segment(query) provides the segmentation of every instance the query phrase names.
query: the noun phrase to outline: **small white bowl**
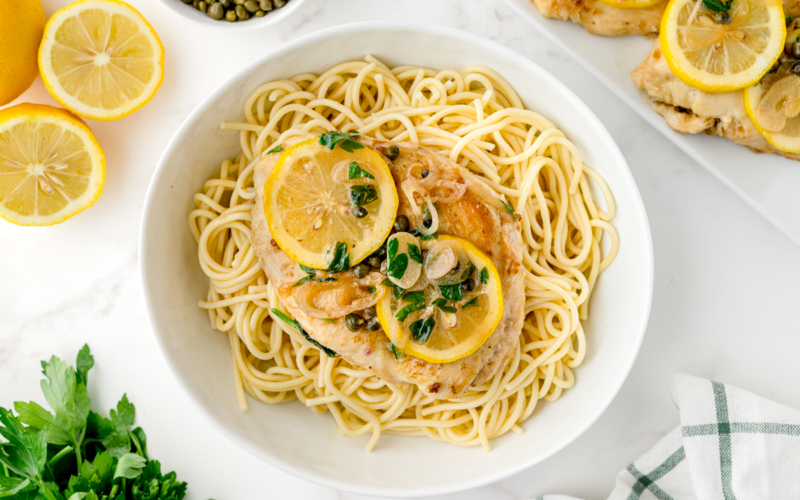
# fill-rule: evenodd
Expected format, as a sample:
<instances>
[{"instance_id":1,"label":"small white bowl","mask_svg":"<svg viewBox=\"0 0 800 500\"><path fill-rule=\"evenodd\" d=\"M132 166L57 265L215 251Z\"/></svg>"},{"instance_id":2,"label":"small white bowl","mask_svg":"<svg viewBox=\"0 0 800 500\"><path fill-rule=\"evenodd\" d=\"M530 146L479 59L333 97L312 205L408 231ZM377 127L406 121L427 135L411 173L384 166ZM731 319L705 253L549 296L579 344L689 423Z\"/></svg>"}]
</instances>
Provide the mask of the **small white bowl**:
<instances>
[{"instance_id":1,"label":"small white bowl","mask_svg":"<svg viewBox=\"0 0 800 500\"><path fill-rule=\"evenodd\" d=\"M261 18L251 16L251 18L245 21L230 22L223 20L215 20L211 18L206 14L196 9L190 4L185 4L180 0L158 0L162 5L176 15L198 25L220 30L237 31L245 31L259 28L274 24L285 19L303 4L306 0L289 0L284 7L278 9L274 9Z\"/></svg>"},{"instance_id":2,"label":"small white bowl","mask_svg":"<svg viewBox=\"0 0 800 500\"><path fill-rule=\"evenodd\" d=\"M550 457L581 435L604 411L620 389L638 353L648 319L653 285L653 253L646 213L632 175L613 139L591 111L559 81L526 58L489 40L445 27L379 22L369 22L336 27L302 37L261 58L219 87L188 117L170 141L155 172L146 197L140 240L141 269L146 305L157 341L171 370L202 415L224 435L255 456L287 472L325 486L364 495L414 497L443 494L481 486L510 476ZM493 441L490 454L479 448L462 448L424 438L382 437L373 453L363 451L369 436L351 438L339 436L330 414L316 415L298 401L273 406L249 399L249 412L240 412L236 401L227 337L211 329L207 315L197 307L197 301L204 298L209 284L197 261L197 247L186 222L196 193L224 159L233 157L239 150L239 133L218 130L223 120L243 120L242 107L250 91L264 82L305 72L320 73L339 62L361 58L370 53L390 65L411 64L443 69L459 69L472 64L487 65L501 74L516 89L526 106L555 122L577 146L586 161L606 179L619 208L614 222L622 241L618 257L601 276L591 302L590 319L584 324L589 349L583 365L576 369L576 384L554 403L541 402L519 436L512 433Z\"/></svg>"}]
</instances>

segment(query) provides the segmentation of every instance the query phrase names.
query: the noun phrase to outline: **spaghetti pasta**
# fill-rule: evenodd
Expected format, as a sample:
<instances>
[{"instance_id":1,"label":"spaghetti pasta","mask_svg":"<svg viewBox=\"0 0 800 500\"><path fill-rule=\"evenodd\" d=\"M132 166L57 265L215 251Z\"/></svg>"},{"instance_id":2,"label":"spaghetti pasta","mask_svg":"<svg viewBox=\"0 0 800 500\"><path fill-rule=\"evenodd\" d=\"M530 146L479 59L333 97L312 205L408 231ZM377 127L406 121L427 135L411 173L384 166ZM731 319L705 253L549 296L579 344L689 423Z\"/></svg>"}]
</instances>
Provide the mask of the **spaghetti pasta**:
<instances>
[{"instance_id":1,"label":"spaghetti pasta","mask_svg":"<svg viewBox=\"0 0 800 500\"><path fill-rule=\"evenodd\" d=\"M239 131L241 151L234 159L222 162L219 172L196 194L189 222L199 247L199 263L211 282L206 299L200 302L214 328L228 335L233 362L235 386L242 411L247 409L245 393L268 404L298 399L316 413L330 412L343 436L371 435L366 448L371 451L382 433L429 437L462 446L482 445L488 452L490 440L512 431L522 433L521 423L530 417L540 399L554 401L575 382L573 370L584 361L587 338L580 321L587 319L589 299L600 273L611 263L618 249L618 236L610 222L616 209L611 193L600 175L583 162L577 148L549 120L526 108L509 84L493 70L479 66L440 71L413 66L388 67L370 55L365 60L342 63L319 75L307 73L259 85L246 100L243 123L224 122L220 129ZM412 385L393 385L340 358L329 358L294 330L269 316L272 308L281 308L276 294L259 265L251 245L251 211L256 201L252 170L262 154L289 137L337 129L392 141L410 141L429 147L478 174L486 185L505 195L522 221L526 296L524 325L514 356L488 383L470 389L459 400L432 400ZM607 207L603 210L593 195L592 184L598 186ZM600 243L607 234L610 248L603 256Z\"/></svg>"}]
</instances>

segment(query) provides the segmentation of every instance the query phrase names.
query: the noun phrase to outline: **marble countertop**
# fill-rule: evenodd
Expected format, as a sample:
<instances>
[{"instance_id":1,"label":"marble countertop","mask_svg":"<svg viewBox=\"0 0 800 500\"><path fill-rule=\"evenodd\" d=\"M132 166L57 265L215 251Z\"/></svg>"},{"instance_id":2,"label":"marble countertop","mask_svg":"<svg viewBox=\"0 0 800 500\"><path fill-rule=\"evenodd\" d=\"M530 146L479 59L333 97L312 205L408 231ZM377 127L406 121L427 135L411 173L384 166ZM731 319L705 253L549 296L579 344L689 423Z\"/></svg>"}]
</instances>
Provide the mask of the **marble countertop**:
<instances>
[{"instance_id":1,"label":"marble countertop","mask_svg":"<svg viewBox=\"0 0 800 500\"><path fill-rule=\"evenodd\" d=\"M562 51L500 1L454 0L309 0L282 25L249 32L206 31L176 17L154 0L127 0L144 14L160 35L167 54L164 84L151 103L131 116L115 122L88 122L107 155L108 171L104 194L92 209L60 225L48 228L22 228L0 221L0 405L6 407L16 400L39 399L40 360L55 354L71 361L83 343L89 342L96 359L89 395L100 408L110 408L125 391L138 409L138 423L147 430L152 455L190 484L189 498L364 499L315 485L274 469L231 444L202 419L176 384L157 350L145 313L139 276L137 246L141 212L148 183L160 155L176 128L207 94L251 60L289 40L329 26L370 19L415 21L450 26L490 38L523 54L552 73L583 99L609 130L626 157L641 192L651 223L655 255L655 286L650 323L638 360L616 399L594 426L567 448L545 462L494 485L442 498L520 500L548 493L564 493L591 500L607 498L617 473L679 423L669 390L670 375L678 371L731 383L795 408L800 408L800 327L796 314L800 300L800 250L707 172L648 125ZM17 102L54 103L39 79ZM69 0L43 0L48 16Z\"/></svg>"}]
</instances>

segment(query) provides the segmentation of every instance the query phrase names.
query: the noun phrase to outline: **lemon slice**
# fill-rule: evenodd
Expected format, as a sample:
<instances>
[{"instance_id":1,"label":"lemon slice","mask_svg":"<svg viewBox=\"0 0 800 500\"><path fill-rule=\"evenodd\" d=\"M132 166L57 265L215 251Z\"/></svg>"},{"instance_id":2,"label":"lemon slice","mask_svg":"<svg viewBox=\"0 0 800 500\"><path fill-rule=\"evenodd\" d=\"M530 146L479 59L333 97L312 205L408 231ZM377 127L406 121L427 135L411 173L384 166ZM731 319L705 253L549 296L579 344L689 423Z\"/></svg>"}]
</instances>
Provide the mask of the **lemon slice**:
<instances>
[{"instance_id":1,"label":"lemon slice","mask_svg":"<svg viewBox=\"0 0 800 500\"><path fill-rule=\"evenodd\" d=\"M744 104L747 115L761 135L770 143L782 151L793 153L800 153L800 77L782 69L774 75L767 76L758 84L747 88L744 92Z\"/></svg>"},{"instance_id":2,"label":"lemon slice","mask_svg":"<svg viewBox=\"0 0 800 500\"><path fill-rule=\"evenodd\" d=\"M164 70L164 51L158 36L141 14L126 3L115 0L80 0L56 12L47 23L39 51L39 69L47 89L59 103L80 116L98 120L115 120L131 114L151 100L162 82Z\"/></svg>"},{"instance_id":3,"label":"lemon slice","mask_svg":"<svg viewBox=\"0 0 800 500\"><path fill-rule=\"evenodd\" d=\"M332 150L320 144L317 138L294 145L285 150L271 171L264 189L263 207L272 236L283 251L298 263L317 269L343 270L360 262L381 246L389 234L394 223L399 202L394 180L387 164L378 153L368 148L354 149L350 152L337 145ZM355 164L357 178L350 179L350 164Z\"/></svg>"},{"instance_id":4,"label":"lemon slice","mask_svg":"<svg viewBox=\"0 0 800 500\"><path fill-rule=\"evenodd\" d=\"M724 92L744 88L757 82L770 70L782 52L786 30L782 4L776 0L733 0L728 13L716 13L694 0L671 0L662 19L660 35L661 48L670 68L684 83L707 92ZM726 14L730 15L730 23L723 23Z\"/></svg>"},{"instance_id":5,"label":"lemon slice","mask_svg":"<svg viewBox=\"0 0 800 500\"><path fill-rule=\"evenodd\" d=\"M84 122L65 110L45 105L33 104L20 104L0 111L0 216L18 225L50 225L62 222L92 205L101 195L105 177L105 161L103 151Z\"/></svg>"},{"instance_id":6,"label":"lemon slice","mask_svg":"<svg viewBox=\"0 0 800 500\"><path fill-rule=\"evenodd\" d=\"M651 7L661 3L666 0L599 0L605 4L616 8L625 9L643 9Z\"/></svg>"},{"instance_id":7,"label":"lemon slice","mask_svg":"<svg viewBox=\"0 0 800 500\"><path fill-rule=\"evenodd\" d=\"M398 298L399 293L386 293L377 306L377 315L382 328L397 349L404 353L432 363L449 363L468 356L478 350L494 332L503 314L503 301L500 277L496 268L488 256L466 240L451 236L441 235L440 239L454 239L460 242L464 251L475 268L472 278L476 286L472 292L460 292L460 300L433 284L419 292L405 292ZM435 241L427 241L424 246L430 248ZM452 286L461 290L461 283ZM424 296L424 304L419 300Z\"/></svg>"}]
</instances>

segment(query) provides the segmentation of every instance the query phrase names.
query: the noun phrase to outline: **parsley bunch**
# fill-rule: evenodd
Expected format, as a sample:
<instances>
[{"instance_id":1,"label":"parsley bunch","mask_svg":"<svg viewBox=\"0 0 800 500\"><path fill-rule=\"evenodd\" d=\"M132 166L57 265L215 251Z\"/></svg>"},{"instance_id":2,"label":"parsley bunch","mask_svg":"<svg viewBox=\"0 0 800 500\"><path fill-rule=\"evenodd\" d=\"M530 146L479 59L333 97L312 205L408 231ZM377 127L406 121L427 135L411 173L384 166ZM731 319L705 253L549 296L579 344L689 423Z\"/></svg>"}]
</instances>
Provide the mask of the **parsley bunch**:
<instances>
[{"instance_id":1,"label":"parsley bunch","mask_svg":"<svg viewBox=\"0 0 800 500\"><path fill-rule=\"evenodd\" d=\"M46 379L41 381L41 388L52 412L34 402L15 402L16 414L0 406L0 433L6 442L0 441L0 496L23 500L181 500L185 497L186 483L177 481L175 471L162 475L160 462L148 459L146 435L140 427L132 428L135 418L135 408L125 394L107 419L92 410L87 392L88 374L94 363L89 347L84 345L77 357L76 370L55 356L41 363Z\"/></svg>"}]
</instances>

